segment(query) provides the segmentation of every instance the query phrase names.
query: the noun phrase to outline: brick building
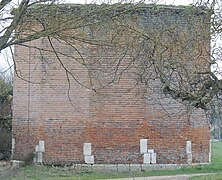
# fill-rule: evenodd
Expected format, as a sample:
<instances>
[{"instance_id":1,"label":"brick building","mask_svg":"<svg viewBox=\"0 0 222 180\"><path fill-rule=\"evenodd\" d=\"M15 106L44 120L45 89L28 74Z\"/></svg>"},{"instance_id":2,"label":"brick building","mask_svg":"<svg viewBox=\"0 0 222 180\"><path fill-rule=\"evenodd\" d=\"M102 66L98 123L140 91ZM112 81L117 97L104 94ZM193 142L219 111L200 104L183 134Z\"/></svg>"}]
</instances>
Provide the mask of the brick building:
<instances>
[{"instance_id":1,"label":"brick building","mask_svg":"<svg viewBox=\"0 0 222 180\"><path fill-rule=\"evenodd\" d=\"M56 54L50 50L49 39L43 38L26 43L24 46L15 45L15 60L18 74L14 76L13 121L13 147L14 159L23 160L35 152L39 152L43 159L38 160L48 163L105 163L109 164L126 163L156 163L160 164L171 163L196 163L209 162L209 145L210 136L208 123L204 111L198 107L188 111L187 105L163 93L160 80L150 78L149 83L150 89L142 83L137 83L136 72L140 70L134 55L136 51L127 52L125 56L121 57L120 69L131 66L115 79L113 83L107 83L112 78L107 69L112 65L108 64L116 58L122 46L115 49L108 47L102 47L83 42L78 42L74 45L78 52L73 47L55 39L51 39L52 44L60 53ZM152 37L159 37L160 43L169 42L169 37L165 30L170 29L178 40L185 42L185 46L169 56L169 53L165 54L165 58L172 58L172 62L178 54L185 58L186 66L191 66L201 65L197 68L205 68L203 59L208 59L210 41L205 32L209 32L209 14L203 10L191 7L173 7L145 6L126 13L123 24L130 24L135 21ZM83 30L89 36L96 35L102 37L111 32L108 27L109 22L102 24L107 33L88 27ZM90 59L89 67L80 62L79 51L84 59ZM198 48L203 49L207 51L197 58L194 53ZM196 47L194 42L199 38L201 46ZM103 59L101 64L91 63ZM148 52L150 48L138 51L140 52ZM128 34L123 36L123 45ZM44 48L49 51L39 51ZM129 63L134 58L133 65ZM127 42L133 43L129 38ZM145 96L142 92L146 92Z\"/></svg>"}]
</instances>

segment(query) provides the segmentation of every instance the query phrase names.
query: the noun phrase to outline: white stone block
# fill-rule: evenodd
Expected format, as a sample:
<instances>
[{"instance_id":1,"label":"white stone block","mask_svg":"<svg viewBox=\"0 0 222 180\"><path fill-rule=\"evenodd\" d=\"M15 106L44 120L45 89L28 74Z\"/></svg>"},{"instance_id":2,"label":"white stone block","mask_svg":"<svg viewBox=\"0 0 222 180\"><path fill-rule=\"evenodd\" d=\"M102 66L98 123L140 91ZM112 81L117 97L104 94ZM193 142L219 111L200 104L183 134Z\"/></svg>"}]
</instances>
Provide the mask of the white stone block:
<instances>
[{"instance_id":1,"label":"white stone block","mask_svg":"<svg viewBox=\"0 0 222 180\"><path fill-rule=\"evenodd\" d=\"M13 167L20 167L25 165L25 162L24 161L12 160L11 159L11 163Z\"/></svg>"},{"instance_id":2,"label":"white stone block","mask_svg":"<svg viewBox=\"0 0 222 180\"><path fill-rule=\"evenodd\" d=\"M143 156L143 163L146 164L150 164L151 156L150 158L150 153L145 153Z\"/></svg>"},{"instance_id":3,"label":"white stone block","mask_svg":"<svg viewBox=\"0 0 222 180\"><path fill-rule=\"evenodd\" d=\"M39 152L39 145L36 145L35 148L35 152Z\"/></svg>"},{"instance_id":4,"label":"white stone block","mask_svg":"<svg viewBox=\"0 0 222 180\"><path fill-rule=\"evenodd\" d=\"M45 141L39 141L39 151L44 152L45 152Z\"/></svg>"},{"instance_id":5,"label":"white stone block","mask_svg":"<svg viewBox=\"0 0 222 180\"><path fill-rule=\"evenodd\" d=\"M147 145L148 140L146 139L140 139L140 153L143 154L147 153L147 148L148 150Z\"/></svg>"},{"instance_id":6,"label":"white stone block","mask_svg":"<svg viewBox=\"0 0 222 180\"><path fill-rule=\"evenodd\" d=\"M211 163L212 158L211 160L212 155L211 157L212 146L212 142L213 141L209 140L209 163Z\"/></svg>"},{"instance_id":7,"label":"white stone block","mask_svg":"<svg viewBox=\"0 0 222 180\"><path fill-rule=\"evenodd\" d=\"M156 164L156 153L152 153L150 154L151 164Z\"/></svg>"},{"instance_id":8,"label":"white stone block","mask_svg":"<svg viewBox=\"0 0 222 180\"><path fill-rule=\"evenodd\" d=\"M92 155L89 156L87 155L84 157L85 163L90 164L94 164L94 156Z\"/></svg>"},{"instance_id":9,"label":"white stone block","mask_svg":"<svg viewBox=\"0 0 222 180\"><path fill-rule=\"evenodd\" d=\"M15 149L15 138L12 138L12 149Z\"/></svg>"},{"instance_id":10,"label":"white stone block","mask_svg":"<svg viewBox=\"0 0 222 180\"><path fill-rule=\"evenodd\" d=\"M191 141L186 141L186 153L192 153L192 145Z\"/></svg>"},{"instance_id":11,"label":"white stone block","mask_svg":"<svg viewBox=\"0 0 222 180\"><path fill-rule=\"evenodd\" d=\"M148 153L154 153L154 149L148 149Z\"/></svg>"},{"instance_id":12,"label":"white stone block","mask_svg":"<svg viewBox=\"0 0 222 180\"><path fill-rule=\"evenodd\" d=\"M34 153L33 160L34 163L38 162L37 161L37 153Z\"/></svg>"},{"instance_id":13,"label":"white stone block","mask_svg":"<svg viewBox=\"0 0 222 180\"><path fill-rule=\"evenodd\" d=\"M36 153L37 157L36 158L36 162L38 163L42 163L43 159L42 152L40 151Z\"/></svg>"},{"instance_id":14,"label":"white stone block","mask_svg":"<svg viewBox=\"0 0 222 180\"><path fill-rule=\"evenodd\" d=\"M84 143L83 150L84 157L85 156L91 156L92 153L91 148L91 143Z\"/></svg>"},{"instance_id":15,"label":"white stone block","mask_svg":"<svg viewBox=\"0 0 222 180\"><path fill-rule=\"evenodd\" d=\"M187 164L192 164L192 153L187 153Z\"/></svg>"},{"instance_id":16,"label":"white stone block","mask_svg":"<svg viewBox=\"0 0 222 180\"><path fill-rule=\"evenodd\" d=\"M212 147L212 143L210 139L209 141L209 151L211 154Z\"/></svg>"}]
</instances>

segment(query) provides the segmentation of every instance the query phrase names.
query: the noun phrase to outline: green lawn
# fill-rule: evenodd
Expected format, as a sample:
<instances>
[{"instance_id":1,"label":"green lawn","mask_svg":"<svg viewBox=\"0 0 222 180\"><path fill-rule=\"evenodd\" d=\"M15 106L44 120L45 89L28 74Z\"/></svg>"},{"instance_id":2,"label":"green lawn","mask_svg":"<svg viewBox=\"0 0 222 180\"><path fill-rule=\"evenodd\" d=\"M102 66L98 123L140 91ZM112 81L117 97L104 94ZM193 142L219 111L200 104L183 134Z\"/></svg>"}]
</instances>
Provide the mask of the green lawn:
<instances>
[{"instance_id":1,"label":"green lawn","mask_svg":"<svg viewBox=\"0 0 222 180\"><path fill-rule=\"evenodd\" d=\"M217 173L209 176L199 177L193 177L192 179L196 180L197 179L222 179L222 142L216 142L212 144L213 151L212 152L213 157L212 160L213 161L212 165L201 165L193 167L182 168L178 170L167 170L147 172L143 172L111 173L97 173L93 172L85 173L77 173L73 170L70 168L65 168L45 166L41 166L31 165L23 167L16 172L14 176L9 179L12 180L66 180L74 180L101 179L127 177L152 176L171 175L180 174L203 173Z\"/></svg>"},{"instance_id":2,"label":"green lawn","mask_svg":"<svg viewBox=\"0 0 222 180\"><path fill-rule=\"evenodd\" d=\"M211 166L207 166L207 167L209 170L209 172L216 172L216 174L209 175L207 176L202 176L190 178L193 180L222 180L222 142L214 142L216 143L212 143L212 154L213 152L212 157L212 164Z\"/></svg>"}]
</instances>

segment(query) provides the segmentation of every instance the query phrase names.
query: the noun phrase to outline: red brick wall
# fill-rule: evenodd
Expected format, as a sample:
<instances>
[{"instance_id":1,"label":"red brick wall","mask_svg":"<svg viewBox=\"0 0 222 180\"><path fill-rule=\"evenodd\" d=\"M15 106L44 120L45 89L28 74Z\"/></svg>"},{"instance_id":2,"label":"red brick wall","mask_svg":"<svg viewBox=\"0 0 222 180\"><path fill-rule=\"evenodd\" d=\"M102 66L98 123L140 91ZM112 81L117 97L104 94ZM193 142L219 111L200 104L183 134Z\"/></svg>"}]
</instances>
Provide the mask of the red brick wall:
<instances>
[{"instance_id":1,"label":"red brick wall","mask_svg":"<svg viewBox=\"0 0 222 180\"><path fill-rule=\"evenodd\" d=\"M148 139L148 148L153 149L157 154L157 163L187 163L186 150L186 141L192 141L192 146L193 162L207 162L209 153L209 143L210 135L207 120L203 110L193 108L187 116L188 110L186 106L179 102L163 94L161 90L161 84L157 79L150 82L154 88L146 90L148 95L146 98L141 98L139 90L145 88L143 84L139 84L135 87L135 79L133 75L135 67L128 71L124 72L119 81L107 87L105 87L95 92L84 87L89 85L89 77L95 76L95 86L102 77L106 78L105 74L100 74L100 77L90 73L85 66L68 56L58 55L68 70L68 74L64 69L54 53L46 51L40 52L36 49L17 45L15 48L16 68L20 79L16 74L14 79L13 120L13 135L15 139L15 151L14 158L24 160L29 154L34 152L39 140L45 140L44 162L49 163L66 163L70 162L79 163L84 163L83 148L83 143L92 143L92 154L94 155L95 163L143 163L143 157L140 153L140 139ZM79 58L78 53L68 46L57 41L53 41L56 48L61 52L65 52L75 57ZM43 38L26 44L29 45L50 49L47 38ZM122 59L127 64L131 58L129 56ZM92 54L98 54L98 50L94 49ZM74 75L78 82L73 79L69 72ZM85 46L86 51L88 46Z\"/></svg>"}]
</instances>

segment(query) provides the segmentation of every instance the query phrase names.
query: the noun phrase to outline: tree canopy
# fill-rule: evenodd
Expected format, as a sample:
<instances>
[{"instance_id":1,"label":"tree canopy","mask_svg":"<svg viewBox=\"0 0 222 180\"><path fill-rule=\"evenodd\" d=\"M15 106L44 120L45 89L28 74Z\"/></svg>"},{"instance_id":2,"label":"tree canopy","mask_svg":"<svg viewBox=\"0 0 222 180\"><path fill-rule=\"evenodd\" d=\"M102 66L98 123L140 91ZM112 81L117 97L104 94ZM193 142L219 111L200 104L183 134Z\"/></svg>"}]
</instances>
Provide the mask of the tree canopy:
<instances>
[{"instance_id":1,"label":"tree canopy","mask_svg":"<svg viewBox=\"0 0 222 180\"><path fill-rule=\"evenodd\" d=\"M18 44L24 46L31 46L27 42L44 37L50 44L50 48L32 47L42 52L52 52L56 54L57 59L66 73L67 77L67 81L73 79L85 87L96 91L118 81L123 73L129 69L133 63L140 73L136 74L136 81L143 84L149 88L153 81L157 79L161 82L162 91L173 98L192 107L201 108L206 110L210 108L211 101L221 93L222 87L222 83L211 69L211 66L221 60L221 47L217 45L221 37L221 1L198 1L194 4L189 6L171 6L173 13L180 13L181 8L188 20L186 25L181 30L179 26L171 25L166 23L169 17L165 17L165 24L161 24L159 20L156 24L160 30L158 36L154 36L154 32L148 27L143 27L138 20L146 13L144 9L151 8L158 14L161 10L170 6L152 4L145 4L143 1L134 3L128 3L120 2L113 4L109 4L105 3L100 5L93 4L83 5L61 4L57 1L39 0L23 0L16 6L12 0L3 0L0 2L1 18L0 51ZM105 62L107 66L106 72L107 80L97 79L92 79L91 84L86 84L79 82L77 77L72 72L63 62L60 56L70 56L58 50L55 44L56 41L64 43L75 50L79 58L71 57L76 61L87 67L91 73L101 74L99 66L104 63L102 58L106 49L112 50L113 55L109 62ZM101 58L90 60L91 53L79 50L79 41L81 46L90 47L87 51L92 51L96 46L101 54ZM131 55L132 59L126 68L120 68L123 60L126 55ZM190 55L188 48L197 47ZM187 37L193 34L194 40ZM95 80L99 85L95 87ZM146 97L145 91L142 97ZM17 72L15 61L15 72ZM214 67L214 71L219 70ZM26 80L26 77L20 77ZM177 57L173 59L172 56Z\"/></svg>"}]
</instances>

